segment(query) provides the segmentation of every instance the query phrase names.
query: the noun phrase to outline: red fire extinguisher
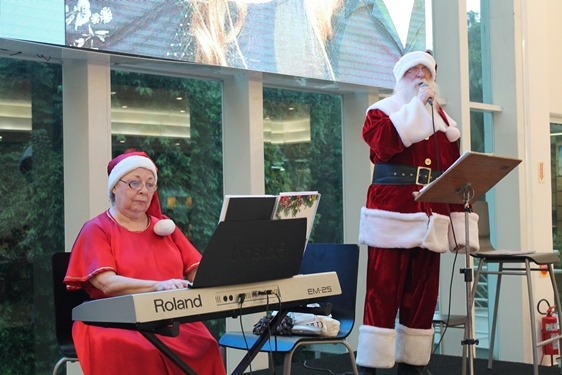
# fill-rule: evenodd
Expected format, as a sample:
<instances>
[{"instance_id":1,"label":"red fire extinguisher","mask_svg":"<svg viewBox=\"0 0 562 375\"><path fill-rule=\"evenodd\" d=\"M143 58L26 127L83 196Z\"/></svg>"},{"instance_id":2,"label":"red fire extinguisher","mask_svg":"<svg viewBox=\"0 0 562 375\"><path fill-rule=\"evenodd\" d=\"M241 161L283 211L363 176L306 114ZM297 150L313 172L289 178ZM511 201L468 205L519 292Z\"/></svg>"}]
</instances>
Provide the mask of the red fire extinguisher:
<instances>
[{"instance_id":1,"label":"red fire extinguisher","mask_svg":"<svg viewBox=\"0 0 562 375\"><path fill-rule=\"evenodd\" d=\"M544 315L541 320L542 336L543 341L550 339L559 335L560 333L560 326L558 322L558 316L554 314L555 306L550 306L549 302L545 299L541 299L537 305L537 311L542 315ZM542 346L543 352L541 359L541 365L545 355L550 355L551 359L551 363L554 364L554 356L559 354L559 340L556 340ZM544 301L548 307L546 312L540 312L540 305Z\"/></svg>"},{"instance_id":2,"label":"red fire extinguisher","mask_svg":"<svg viewBox=\"0 0 562 375\"><path fill-rule=\"evenodd\" d=\"M554 314L555 306L549 306L546 312L546 314L542 319L542 340L547 340L560 334L560 330L557 317ZM559 351L558 345L558 341L554 341L550 343L543 346L543 355L558 355Z\"/></svg>"}]
</instances>

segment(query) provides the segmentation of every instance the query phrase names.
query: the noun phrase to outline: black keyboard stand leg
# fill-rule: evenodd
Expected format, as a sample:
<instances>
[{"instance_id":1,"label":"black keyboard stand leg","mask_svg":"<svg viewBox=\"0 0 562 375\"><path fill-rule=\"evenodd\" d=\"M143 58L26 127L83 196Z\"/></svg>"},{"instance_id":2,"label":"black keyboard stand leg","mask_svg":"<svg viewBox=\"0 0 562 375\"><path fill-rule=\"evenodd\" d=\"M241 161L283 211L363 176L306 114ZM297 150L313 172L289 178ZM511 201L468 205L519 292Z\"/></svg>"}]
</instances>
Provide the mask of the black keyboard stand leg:
<instances>
[{"instance_id":1,"label":"black keyboard stand leg","mask_svg":"<svg viewBox=\"0 0 562 375\"><path fill-rule=\"evenodd\" d=\"M192 369L177 355L160 340L155 334L151 332L139 331L140 333L165 355L181 369L185 374L192 375L197 375L197 373Z\"/></svg>"},{"instance_id":2,"label":"black keyboard stand leg","mask_svg":"<svg viewBox=\"0 0 562 375\"><path fill-rule=\"evenodd\" d=\"M246 369L247 368L263 346L271 337L271 333L275 332L277 328L280 324L289 311L284 309L282 309L277 313L269 323L269 327L260 335L258 340L254 344L248 351L239 364L232 373L232 375L243 374Z\"/></svg>"}]
</instances>

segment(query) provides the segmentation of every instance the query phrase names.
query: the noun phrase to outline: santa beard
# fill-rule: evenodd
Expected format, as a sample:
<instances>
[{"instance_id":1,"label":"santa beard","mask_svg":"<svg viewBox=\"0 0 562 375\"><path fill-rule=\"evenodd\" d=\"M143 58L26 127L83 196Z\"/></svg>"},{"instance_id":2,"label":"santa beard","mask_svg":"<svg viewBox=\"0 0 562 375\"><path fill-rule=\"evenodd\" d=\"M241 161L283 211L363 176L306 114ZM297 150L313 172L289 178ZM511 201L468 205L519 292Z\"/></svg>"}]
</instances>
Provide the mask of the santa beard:
<instances>
[{"instance_id":1,"label":"santa beard","mask_svg":"<svg viewBox=\"0 0 562 375\"><path fill-rule=\"evenodd\" d=\"M394 89L394 94L399 96L403 98L405 102L409 102L418 95L419 90L422 83L426 84L435 91L437 97L439 92L439 88L437 84L433 81L428 81L416 78L414 79L403 78L399 80Z\"/></svg>"}]
</instances>

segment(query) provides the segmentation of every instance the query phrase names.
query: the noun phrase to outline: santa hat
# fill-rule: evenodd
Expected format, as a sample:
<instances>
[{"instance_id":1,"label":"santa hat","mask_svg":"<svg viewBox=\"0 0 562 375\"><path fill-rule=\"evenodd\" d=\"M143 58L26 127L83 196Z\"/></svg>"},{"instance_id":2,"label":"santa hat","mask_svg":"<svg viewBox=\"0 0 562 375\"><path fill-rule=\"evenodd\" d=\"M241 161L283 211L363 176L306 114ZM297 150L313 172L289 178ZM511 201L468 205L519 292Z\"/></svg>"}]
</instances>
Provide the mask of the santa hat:
<instances>
[{"instance_id":1,"label":"santa hat","mask_svg":"<svg viewBox=\"0 0 562 375\"><path fill-rule=\"evenodd\" d=\"M144 168L152 172L155 179L155 184L157 181L157 168L155 164L145 152L135 152L127 152L116 157L110 161L107 168L108 176L108 195L111 197L113 189L122 177L128 173L138 168ZM157 191L155 191L152 198L150 205L147 211L148 214L155 217L159 220L154 227L155 233L161 236L171 234L175 229L175 225L173 221L163 216L161 210Z\"/></svg>"},{"instance_id":2,"label":"santa hat","mask_svg":"<svg viewBox=\"0 0 562 375\"><path fill-rule=\"evenodd\" d=\"M402 78L407 70L420 64L426 66L430 71L433 79L435 79L436 73L436 63L432 55L427 51L413 51L415 52L410 52L401 57L395 65L393 71L397 83Z\"/></svg>"}]
</instances>

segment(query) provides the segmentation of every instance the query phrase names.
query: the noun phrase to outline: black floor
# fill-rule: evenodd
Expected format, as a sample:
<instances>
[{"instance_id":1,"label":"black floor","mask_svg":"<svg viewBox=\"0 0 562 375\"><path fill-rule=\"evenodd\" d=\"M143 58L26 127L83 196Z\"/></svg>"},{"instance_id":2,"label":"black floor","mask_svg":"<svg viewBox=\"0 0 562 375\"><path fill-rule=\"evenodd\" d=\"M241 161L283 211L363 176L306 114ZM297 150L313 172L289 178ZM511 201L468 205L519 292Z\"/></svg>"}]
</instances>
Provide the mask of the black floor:
<instances>
[{"instance_id":1,"label":"black floor","mask_svg":"<svg viewBox=\"0 0 562 375\"><path fill-rule=\"evenodd\" d=\"M291 375L313 375L331 374L335 375L352 374L348 355L335 355L326 358L310 360L304 363L293 363ZM528 364L498 361L494 361L491 371L487 367L487 359L475 358L473 364L473 371L474 375L506 375L533 374L533 366ZM458 375L462 374L462 357L439 355L434 355L428 367L432 375ZM561 374L560 369L556 367L544 366L539 366L539 375L556 375ZM396 369L386 369L382 370L377 370L377 375L391 375L396 374ZM253 371L252 374L259 375L269 375L274 374L273 370L261 370L259 371ZM275 375L280 375L284 372L281 365L275 371ZM469 374L468 370L465 374Z\"/></svg>"}]
</instances>

